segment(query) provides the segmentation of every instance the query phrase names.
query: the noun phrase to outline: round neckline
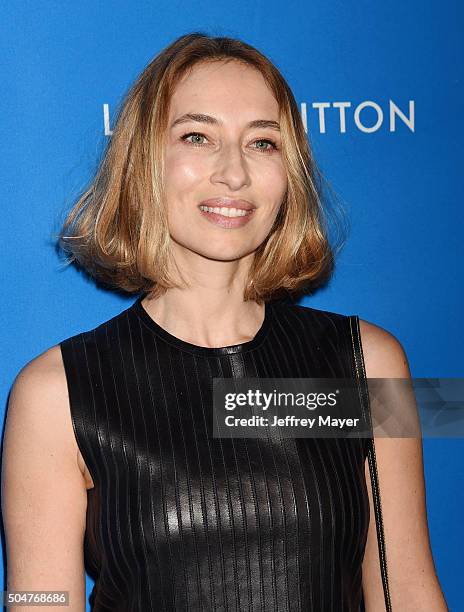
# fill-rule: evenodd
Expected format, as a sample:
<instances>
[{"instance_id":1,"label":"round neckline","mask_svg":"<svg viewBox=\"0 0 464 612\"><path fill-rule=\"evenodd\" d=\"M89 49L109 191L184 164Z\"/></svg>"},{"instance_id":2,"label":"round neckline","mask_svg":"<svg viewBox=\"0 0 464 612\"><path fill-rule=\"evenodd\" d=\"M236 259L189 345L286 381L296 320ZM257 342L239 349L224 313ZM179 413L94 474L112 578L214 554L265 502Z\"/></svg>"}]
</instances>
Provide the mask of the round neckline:
<instances>
[{"instance_id":1,"label":"round neckline","mask_svg":"<svg viewBox=\"0 0 464 612\"><path fill-rule=\"evenodd\" d=\"M171 345L183 350L200 355L207 356L227 355L247 352L256 348L260 345L267 335L273 315L273 306L272 302L265 302L265 308L264 319L259 329L255 335L251 340L242 343L220 347L207 347L194 344L181 339L173 335L158 324L148 313L142 303L145 295L141 294L136 300L131 307L130 307L144 324L149 328L159 337Z\"/></svg>"}]
</instances>

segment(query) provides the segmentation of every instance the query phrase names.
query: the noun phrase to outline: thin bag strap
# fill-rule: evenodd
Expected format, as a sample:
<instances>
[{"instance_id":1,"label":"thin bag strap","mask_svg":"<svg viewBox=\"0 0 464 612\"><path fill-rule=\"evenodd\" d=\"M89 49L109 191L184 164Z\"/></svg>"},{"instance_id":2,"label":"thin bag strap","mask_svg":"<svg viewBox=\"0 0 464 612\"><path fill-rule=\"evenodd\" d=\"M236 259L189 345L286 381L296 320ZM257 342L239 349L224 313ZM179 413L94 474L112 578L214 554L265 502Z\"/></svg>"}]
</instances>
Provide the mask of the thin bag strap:
<instances>
[{"instance_id":1,"label":"thin bag strap","mask_svg":"<svg viewBox=\"0 0 464 612\"><path fill-rule=\"evenodd\" d=\"M380 565L386 612L392 612L387 569L387 563L380 495L375 449L370 410L369 396L360 334L359 319L358 315L350 315L349 319L356 374L362 409L373 436L369 440L368 459L374 506Z\"/></svg>"}]
</instances>

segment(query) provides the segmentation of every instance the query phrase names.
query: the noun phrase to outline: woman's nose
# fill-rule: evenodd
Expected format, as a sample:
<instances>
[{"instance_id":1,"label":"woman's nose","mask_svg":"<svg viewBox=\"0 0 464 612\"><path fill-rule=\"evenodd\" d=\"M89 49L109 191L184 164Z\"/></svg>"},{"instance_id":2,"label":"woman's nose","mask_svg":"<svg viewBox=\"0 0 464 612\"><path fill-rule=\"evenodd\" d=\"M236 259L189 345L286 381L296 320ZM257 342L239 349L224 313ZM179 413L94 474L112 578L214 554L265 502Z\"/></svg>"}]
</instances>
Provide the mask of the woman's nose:
<instances>
[{"instance_id":1,"label":"woman's nose","mask_svg":"<svg viewBox=\"0 0 464 612\"><path fill-rule=\"evenodd\" d=\"M216 159L214 169L211 176L211 183L219 182L227 184L232 189L238 189L249 183L249 171L247 161L239 145L229 144L223 147Z\"/></svg>"}]
</instances>

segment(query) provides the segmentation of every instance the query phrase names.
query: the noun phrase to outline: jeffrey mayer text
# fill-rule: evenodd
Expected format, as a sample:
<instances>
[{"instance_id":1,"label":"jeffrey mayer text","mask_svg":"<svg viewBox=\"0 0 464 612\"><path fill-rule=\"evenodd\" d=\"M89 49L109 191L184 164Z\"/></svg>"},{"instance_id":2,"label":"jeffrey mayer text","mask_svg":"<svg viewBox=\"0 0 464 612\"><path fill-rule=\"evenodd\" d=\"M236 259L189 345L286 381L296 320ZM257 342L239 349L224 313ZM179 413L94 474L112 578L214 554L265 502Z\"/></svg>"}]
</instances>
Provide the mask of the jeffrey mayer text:
<instances>
[{"instance_id":1,"label":"jeffrey mayer text","mask_svg":"<svg viewBox=\"0 0 464 612\"><path fill-rule=\"evenodd\" d=\"M273 419L257 415L247 418L239 418L228 415L225 419L226 426L264 427L273 426L299 426L313 428L314 426L323 427L339 428L348 427L356 427L361 419L358 418L333 418L321 415L317 418L299 418L289 414L285 417L278 417L274 415Z\"/></svg>"}]
</instances>

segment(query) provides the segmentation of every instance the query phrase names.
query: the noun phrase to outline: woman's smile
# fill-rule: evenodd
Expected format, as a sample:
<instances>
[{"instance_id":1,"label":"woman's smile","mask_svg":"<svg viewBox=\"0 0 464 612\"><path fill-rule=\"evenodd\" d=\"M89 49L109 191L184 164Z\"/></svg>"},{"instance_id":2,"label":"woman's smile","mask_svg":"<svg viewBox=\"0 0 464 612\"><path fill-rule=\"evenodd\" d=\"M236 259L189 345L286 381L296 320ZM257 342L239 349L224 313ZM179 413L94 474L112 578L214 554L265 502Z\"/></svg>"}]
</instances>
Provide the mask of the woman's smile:
<instances>
[{"instance_id":1,"label":"woman's smile","mask_svg":"<svg viewBox=\"0 0 464 612\"><path fill-rule=\"evenodd\" d=\"M233 208L219 207L209 207L205 205L200 205L199 208L201 215L210 222L222 228L231 229L239 228L245 226L250 220L254 213L255 209L245 210Z\"/></svg>"}]
</instances>

